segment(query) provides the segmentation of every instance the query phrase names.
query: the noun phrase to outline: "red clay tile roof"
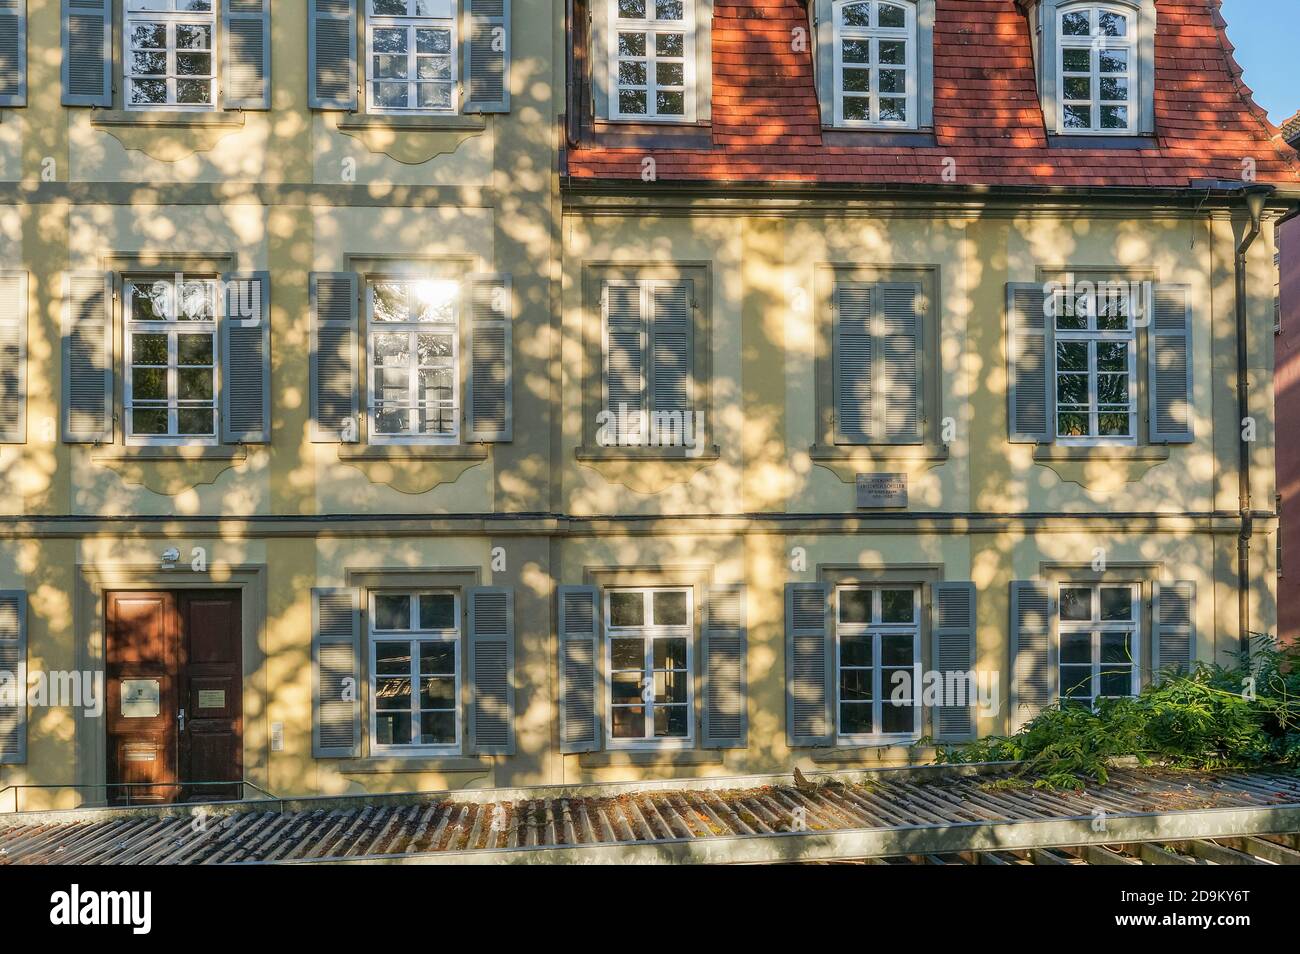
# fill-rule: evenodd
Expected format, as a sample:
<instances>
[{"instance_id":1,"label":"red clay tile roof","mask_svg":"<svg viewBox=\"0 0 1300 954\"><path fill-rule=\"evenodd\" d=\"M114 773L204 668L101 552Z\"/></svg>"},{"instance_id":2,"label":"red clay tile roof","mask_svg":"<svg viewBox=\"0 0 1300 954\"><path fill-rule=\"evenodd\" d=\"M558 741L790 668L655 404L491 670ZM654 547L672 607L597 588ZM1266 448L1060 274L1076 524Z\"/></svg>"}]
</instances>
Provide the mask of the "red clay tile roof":
<instances>
[{"instance_id":1,"label":"red clay tile roof","mask_svg":"<svg viewBox=\"0 0 1300 954\"><path fill-rule=\"evenodd\" d=\"M1253 159L1258 182L1294 185L1300 182L1300 160L1252 99L1232 54L1218 0L1158 0L1156 148L1145 150L1049 148L1036 88L1029 22L1014 0L937 0L935 31L935 146L867 147L823 144L811 52L792 52L791 28L809 25L803 0L715 0L713 31L713 150L580 148L567 153L567 174L577 179L640 178L643 157L654 156L658 180L907 184L941 184L947 157L956 160L957 181L962 184L1187 188L1196 179L1242 180L1243 159Z\"/></svg>"}]
</instances>

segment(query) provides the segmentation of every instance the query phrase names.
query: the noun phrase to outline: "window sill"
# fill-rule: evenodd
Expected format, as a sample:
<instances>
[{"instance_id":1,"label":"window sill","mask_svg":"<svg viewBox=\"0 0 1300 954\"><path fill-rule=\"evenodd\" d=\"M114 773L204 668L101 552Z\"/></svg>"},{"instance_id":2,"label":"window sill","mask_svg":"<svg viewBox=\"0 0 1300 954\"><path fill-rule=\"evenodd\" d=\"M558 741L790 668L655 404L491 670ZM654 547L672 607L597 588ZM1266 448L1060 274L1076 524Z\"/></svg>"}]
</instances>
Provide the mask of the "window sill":
<instances>
[{"instance_id":1,"label":"window sill","mask_svg":"<svg viewBox=\"0 0 1300 954\"><path fill-rule=\"evenodd\" d=\"M616 750L593 753L586 753L579 755L579 766L583 768L604 768L622 766L682 766L723 764L723 756L721 751L692 749L655 751L639 750Z\"/></svg>"},{"instance_id":2,"label":"window sill","mask_svg":"<svg viewBox=\"0 0 1300 954\"><path fill-rule=\"evenodd\" d=\"M938 144L936 138L932 131L918 130L870 129L866 128L823 126L822 135L824 146L849 147L894 147L933 148Z\"/></svg>"},{"instance_id":3,"label":"window sill","mask_svg":"<svg viewBox=\"0 0 1300 954\"><path fill-rule=\"evenodd\" d=\"M1051 444L1041 444L1034 447L1033 458L1037 461L1092 461L1096 460L1133 461L1163 461L1170 459L1170 449L1168 445L1128 445L1066 446Z\"/></svg>"},{"instance_id":4,"label":"window sill","mask_svg":"<svg viewBox=\"0 0 1300 954\"><path fill-rule=\"evenodd\" d=\"M809 457L815 461L874 463L880 461L947 461L950 456L948 445L919 444L914 445L814 445L809 448Z\"/></svg>"},{"instance_id":5,"label":"window sill","mask_svg":"<svg viewBox=\"0 0 1300 954\"><path fill-rule=\"evenodd\" d=\"M91 114L92 125L104 127L156 127L179 128L214 127L242 127L245 123L244 113L239 111L94 110Z\"/></svg>"},{"instance_id":6,"label":"window sill","mask_svg":"<svg viewBox=\"0 0 1300 954\"><path fill-rule=\"evenodd\" d=\"M97 462L104 461L242 461L247 459L247 448L243 445L164 446L156 445L130 445L126 446L107 446L92 453L92 460Z\"/></svg>"},{"instance_id":7,"label":"window sill","mask_svg":"<svg viewBox=\"0 0 1300 954\"><path fill-rule=\"evenodd\" d=\"M379 129L415 131L419 132L438 131L486 130L487 118L481 115L406 115L362 113L349 113L339 119L338 128L345 131L362 131Z\"/></svg>"},{"instance_id":8,"label":"window sill","mask_svg":"<svg viewBox=\"0 0 1300 954\"><path fill-rule=\"evenodd\" d=\"M859 743L814 750L809 758L816 764L850 764L866 762L892 762L905 761L911 764L928 764L932 762L937 750L932 747L918 749L908 742L890 741L872 745L866 745Z\"/></svg>"},{"instance_id":9,"label":"window sill","mask_svg":"<svg viewBox=\"0 0 1300 954\"><path fill-rule=\"evenodd\" d=\"M487 772L491 769L493 762L491 758L468 756L389 756L385 755L367 759L347 759L337 763L340 774L394 774Z\"/></svg>"},{"instance_id":10,"label":"window sill","mask_svg":"<svg viewBox=\"0 0 1300 954\"><path fill-rule=\"evenodd\" d=\"M1160 148L1156 137L1147 135L1129 135L1098 134L1094 135L1048 135L1048 148L1073 149L1142 150L1154 150Z\"/></svg>"},{"instance_id":11,"label":"window sill","mask_svg":"<svg viewBox=\"0 0 1300 954\"><path fill-rule=\"evenodd\" d=\"M610 447L588 446L579 447L575 452L576 458L581 461L616 461L629 460L694 462L695 461L711 461L720 459L720 446L712 445L696 453L690 453L688 448L674 447L665 448L657 447Z\"/></svg>"},{"instance_id":12,"label":"window sill","mask_svg":"<svg viewBox=\"0 0 1300 954\"><path fill-rule=\"evenodd\" d=\"M374 445L344 444L339 446L338 455L341 461L397 461L420 460L485 460L489 457L486 445L444 445L388 444Z\"/></svg>"},{"instance_id":13,"label":"window sill","mask_svg":"<svg viewBox=\"0 0 1300 954\"><path fill-rule=\"evenodd\" d=\"M597 119L590 125L585 124L581 134L583 147L614 148L668 148L700 150L713 148L712 126L708 122L674 122L664 121L650 122L630 120L611 120Z\"/></svg>"}]
</instances>

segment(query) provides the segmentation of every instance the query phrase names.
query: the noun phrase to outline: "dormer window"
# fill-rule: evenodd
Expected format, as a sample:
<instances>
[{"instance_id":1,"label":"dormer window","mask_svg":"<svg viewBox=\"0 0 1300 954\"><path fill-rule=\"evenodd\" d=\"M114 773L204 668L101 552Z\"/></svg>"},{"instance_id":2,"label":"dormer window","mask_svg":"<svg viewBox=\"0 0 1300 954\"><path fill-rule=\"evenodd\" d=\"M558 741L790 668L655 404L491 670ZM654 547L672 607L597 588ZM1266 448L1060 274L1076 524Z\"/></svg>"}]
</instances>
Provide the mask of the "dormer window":
<instances>
[{"instance_id":1,"label":"dormer window","mask_svg":"<svg viewBox=\"0 0 1300 954\"><path fill-rule=\"evenodd\" d=\"M916 10L914 4L882 0L841 0L833 5L835 32L834 50L835 126L875 126L916 128L917 69Z\"/></svg>"},{"instance_id":2,"label":"dormer window","mask_svg":"<svg viewBox=\"0 0 1300 954\"><path fill-rule=\"evenodd\" d=\"M1059 84L1061 105L1057 132L1064 134L1126 134L1134 131L1137 117L1135 108L1136 18L1132 11L1102 6L1074 6L1059 10Z\"/></svg>"},{"instance_id":3,"label":"dormer window","mask_svg":"<svg viewBox=\"0 0 1300 954\"><path fill-rule=\"evenodd\" d=\"M815 67L823 127L868 132L877 130L890 134L930 130L933 126L934 45L935 0L814 0L812 6L816 29Z\"/></svg>"},{"instance_id":4,"label":"dormer window","mask_svg":"<svg viewBox=\"0 0 1300 954\"><path fill-rule=\"evenodd\" d=\"M1155 133L1155 42L1157 19L1156 0L1022 0L1028 15L1035 56L1035 66L1046 131L1050 136L1107 138L1150 136Z\"/></svg>"},{"instance_id":5,"label":"dormer window","mask_svg":"<svg viewBox=\"0 0 1300 954\"><path fill-rule=\"evenodd\" d=\"M612 0L610 8L612 48L610 52L611 90L610 114L613 119L676 122L695 121L695 14L693 0Z\"/></svg>"}]
</instances>

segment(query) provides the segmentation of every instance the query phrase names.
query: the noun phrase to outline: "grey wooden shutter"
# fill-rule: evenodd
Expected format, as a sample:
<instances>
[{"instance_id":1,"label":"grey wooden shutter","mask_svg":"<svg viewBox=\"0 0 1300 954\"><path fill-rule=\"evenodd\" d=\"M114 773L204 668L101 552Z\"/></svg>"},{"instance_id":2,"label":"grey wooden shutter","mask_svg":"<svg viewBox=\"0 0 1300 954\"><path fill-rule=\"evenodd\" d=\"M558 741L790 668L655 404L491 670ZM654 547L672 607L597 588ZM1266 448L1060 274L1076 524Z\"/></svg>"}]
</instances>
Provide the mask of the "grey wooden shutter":
<instances>
[{"instance_id":1,"label":"grey wooden shutter","mask_svg":"<svg viewBox=\"0 0 1300 954\"><path fill-rule=\"evenodd\" d=\"M969 582L938 583L934 588L932 669L944 677L944 704L936 708L932 733L936 738L946 741L972 740L976 733L974 676L976 652L975 632L976 610L976 592L974 584ZM959 694L950 695L954 688Z\"/></svg>"},{"instance_id":2,"label":"grey wooden shutter","mask_svg":"<svg viewBox=\"0 0 1300 954\"><path fill-rule=\"evenodd\" d=\"M870 284L838 282L834 292L833 372L835 433L835 443L850 444L870 443L873 439L874 401L872 324L875 309L876 287Z\"/></svg>"},{"instance_id":3,"label":"grey wooden shutter","mask_svg":"<svg viewBox=\"0 0 1300 954\"><path fill-rule=\"evenodd\" d=\"M356 273L312 273L309 278L311 311L310 383L312 428L311 441L321 443L357 442L359 436L358 422L359 410L357 358L358 282Z\"/></svg>"},{"instance_id":4,"label":"grey wooden shutter","mask_svg":"<svg viewBox=\"0 0 1300 954\"><path fill-rule=\"evenodd\" d=\"M0 0L0 106L25 106L27 98L27 0Z\"/></svg>"},{"instance_id":5,"label":"grey wooden shutter","mask_svg":"<svg viewBox=\"0 0 1300 954\"><path fill-rule=\"evenodd\" d=\"M788 742L791 747L828 746L834 741L833 690L833 640L830 616L830 591L828 585L817 583L788 583L785 588L787 729Z\"/></svg>"},{"instance_id":6,"label":"grey wooden shutter","mask_svg":"<svg viewBox=\"0 0 1300 954\"><path fill-rule=\"evenodd\" d=\"M921 285L914 283L885 283L880 286L880 308L876 326L875 344L879 365L876 376L883 413L882 427L877 430L886 444L914 444L922 441L922 372L920 359L923 327L922 309L924 304Z\"/></svg>"},{"instance_id":7,"label":"grey wooden shutter","mask_svg":"<svg viewBox=\"0 0 1300 954\"><path fill-rule=\"evenodd\" d=\"M513 307L511 279L505 275L477 274L467 278L471 349L467 405L469 440L476 442L498 442L511 440L513 420L512 341Z\"/></svg>"},{"instance_id":8,"label":"grey wooden shutter","mask_svg":"<svg viewBox=\"0 0 1300 954\"><path fill-rule=\"evenodd\" d=\"M1010 655L1012 682L1010 691L1011 725L1013 732L1035 717L1046 707L1052 704L1057 680L1054 672L1056 653L1052 643L1052 623L1053 601L1047 584L1035 581L1016 581L1011 584L1011 638Z\"/></svg>"},{"instance_id":9,"label":"grey wooden shutter","mask_svg":"<svg viewBox=\"0 0 1300 954\"><path fill-rule=\"evenodd\" d=\"M467 8L468 33L464 42L464 79L466 92L463 113L505 113L510 111L511 0L464 0Z\"/></svg>"},{"instance_id":10,"label":"grey wooden shutter","mask_svg":"<svg viewBox=\"0 0 1300 954\"><path fill-rule=\"evenodd\" d=\"M319 758L358 758L361 751L360 622L360 592L353 588L312 588L312 724L313 756Z\"/></svg>"},{"instance_id":11,"label":"grey wooden shutter","mask_svg":"<svg viewBox=\"0 0 1300 954\"><path fill-rule=\"evenodd\" d=\"M270 353L269 310L270 277L268 272L233 273L223 276L225 305L221 329L222 392L221 419L223 442L253 444L270 442L270 410L269 389L271 357Z\"/></svg>"},{"instance_id":12,"label":"grey wooden shutter","mask_svg":"<svg viewBox=\"0 0 1300 954\"><path fill-rule=\"evenodd\" d=\"M61 12L63 105L112 107L113 23L113 0L62 0Z\"/></svg>"},{"instance_id":13,"label":"grey wooden shutter","mask_svg":"<svg viewBox=\"0 0 1300 954\"><path fill-rule=\"evenodd\" d=\"M478 587L468 590L469 620L470 748L473 753L510 755L515 753L515 673L513 588L507 587Z\"/></svg>"},{"instance_id":14,"label":"grey wooden shutter","mask_svg":"<svg viewBox=\"0 0 1300 954\"><path fill-rule=\"evenodd\" d=\"M358 104L357 71L357 0L308 0L309 107L318 109L355 110Z\"/></svg>"},{"instance_id":15,"label":"grey wooden shutter","mask_svg":"<svg viewBox=\"0 0 1300 954\"><path fill-rule=\"evenodd\" d=\"M1055 432L1054 327L1047 313L1047 293L1042 283L1008 283L1007 288L1007 324L1006 333L1008 388L1009 440L1014 443L1050 443Z\"/></svg>"},{"instance_id":16,"label":"grey wooden shutter","mask_svg":"<svg viewBox=\"0 0 1300 954\"><path fill-rule=\"evenodd\" d=\"M748 743L747 702L747 654L746 591L743 584L708 587L706 598L703 643L705 705L703 709L703 748L746 748Z\"/></svg>"},{"instance_id":17,"label":"grey wooden shutter","mask_svg":"<svg viewBox=\"0 0 1300 954\"><path fill-rule=\"evenodd\" d=\"M0 764L23 764L27 759L27 608L25 591L0 590L0 673L11 679L15 692L11 699L7 693L0 693Z\"/></svg>"},{"instance_id":18,"label":"grey wooden shutter","mask_svg":"<svg viewBox=\"0 0 1300 954\"><path fill-rule=\"evenodd\" d=\"M1185 285L1162 284L1155 287L1148 336L1149 392L1149 430L1151 443L1191 443L1194 439L1192 404L1193 379L1191 346L1192 324L1189 287Z\"/></svg>"},{"instance_id":19,"label":"grey wooden shutter","mask_svg":"<svg viewBox=\"0 0 1300 954\"><path fill-rule=\"evenodd\" d=\"M646 285L644 303L648 306L652 317L649 324L650 380L647 386L651 411L687 413L691 409L694 389L692 369L694 352L693 331L693 288L691 282L679 283L653 282Z\"/></svg>"},{"instance_id":20,"label":"grey wooden shutter","mask_svg":"<svg viewBox=\"0 0 1300 954\"><path fill-rule=\"evenodd\" d=\"M600 641L599 616L599 591L593 586L560 586L557 591L559 635L560 719L560 751L566 753L589 752L601 748L602 728L598 686Z\"/></svg>"},{"instance_id":21,"label":"grey wooden shutter","mask_svg":"<svg viewBox=\"0 0 1300 954\"><path fill-rule=\"evenodd\" d=\"M620 406L625 406L629 415L645 411L647 376L645 358L647 333L642 283L612 280L604 285L603 300L605 347L605 408L613 414L620 414Z\"/></svg>"},{"instance_id":22,"label":"grey wooden shutter","mask_svg":"<svg viewBox=\"0 0 1300 954\"><path fill-rule=\"evenodd\" d=\"M1175 670L1184 673L1189 672L1195 657L1195 583L1190 580L1167 583L1156 583L1154 587L1153 616L1155 634L1152 645L1152 665L1154 671Z\"/></svg>"},{"instance_id":23,"label":"grey wooden shutter","mask_svg":"<svg viewBox=\"0 0 1300 954\"><path fill-rule=\"evenodd\" d=\"M223 7L224 50L223 101L226 109L265 110L270 109L271 87L271 37L270 0L225 0Z\"/></svg>"},{"instance_id":24,"label":"grey wooden shutter","mask_svg":"<svg viewBox=\"0 0 1300 954\"><path fill-rule=\"evenodd\" d=\"M62 420L64 441L70 443L110 443L114 440L112 351L111 342L111 305L113 297L113 277L110 272L70 272L64 276L64 304L61 333L62 347Z\"/></svg>"},{"instance_id":25,"label":"grey wooden shutter","mask_svg":"<svg viewBox=\"0 0 1300 954\"><path fill-rule=\"evenodd\" d=\"M0 270L0 443L24 443L26 439L28 287L28 273L24 270Z\"/></svg>"}]
</instances>

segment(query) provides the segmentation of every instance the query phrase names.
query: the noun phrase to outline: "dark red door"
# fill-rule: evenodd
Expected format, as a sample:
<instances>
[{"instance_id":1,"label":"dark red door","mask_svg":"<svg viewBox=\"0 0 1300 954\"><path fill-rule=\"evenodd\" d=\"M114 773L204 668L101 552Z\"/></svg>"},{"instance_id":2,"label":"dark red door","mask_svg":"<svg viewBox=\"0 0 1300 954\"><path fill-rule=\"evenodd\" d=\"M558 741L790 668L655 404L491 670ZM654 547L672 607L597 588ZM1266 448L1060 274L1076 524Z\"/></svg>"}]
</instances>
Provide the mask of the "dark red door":
<instances>
[{"instance_id":1,"label":"dark red door","mask_svg":"<svg viewBox=\"0 0 1300 954\"><path fill-rule=\"evenodd\" d=\"M240 594L236 591L114 592L106 597L108 705L107 722L107 766L111 800L116 803L239 798L239 785L194 784L239 781L242 777L242 665Z\"/></svg>"},{"instance_id":2,"label":"dark red door","mask_svg":"<svg viewBox=\"0 0 1300 954\"><path fill-rule=\"evenodd\" d=\"M197 592L178 593L182 643L180 655L181 669L180 695L182 711L179 720L179 772L181 782L238 782L242 777L242 696L241 609L239 592ZM187 786L183 797L190 800L205 800L239 798L239 786Z\"/></svg>"}]
</instances>

